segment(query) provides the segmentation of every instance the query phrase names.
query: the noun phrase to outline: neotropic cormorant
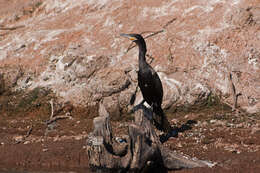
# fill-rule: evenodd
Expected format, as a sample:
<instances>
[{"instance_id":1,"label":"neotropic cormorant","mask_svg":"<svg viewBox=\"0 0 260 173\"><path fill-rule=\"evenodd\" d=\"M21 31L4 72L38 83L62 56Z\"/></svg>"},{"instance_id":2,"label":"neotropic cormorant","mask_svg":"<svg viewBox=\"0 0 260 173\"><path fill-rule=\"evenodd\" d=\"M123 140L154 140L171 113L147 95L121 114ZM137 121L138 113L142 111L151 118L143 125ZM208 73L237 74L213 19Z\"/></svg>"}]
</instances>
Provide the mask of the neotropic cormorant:
<instances>
[{"instance_id":1,"label":"neotropic cormorant","mask_svg":"<svg viewBox=\"0 0 260 173\"><path fill-rule=\"evenodd\" d=\"M158 75L154 69L146 62L146 52L147 52L145 40L144 39L141 35L137 34L119 34L122 36L127 38L136 43L139 48L139 62L138 81L138 85L140 89L144 99L152 108L154 113L161 118L160 123L155 121L155 123L159 129L161 129L165 132L170 132L171 128L170 124L165 116L161 107L163 96L163 89L161 81Z\"/></svg>"}]
</instances>

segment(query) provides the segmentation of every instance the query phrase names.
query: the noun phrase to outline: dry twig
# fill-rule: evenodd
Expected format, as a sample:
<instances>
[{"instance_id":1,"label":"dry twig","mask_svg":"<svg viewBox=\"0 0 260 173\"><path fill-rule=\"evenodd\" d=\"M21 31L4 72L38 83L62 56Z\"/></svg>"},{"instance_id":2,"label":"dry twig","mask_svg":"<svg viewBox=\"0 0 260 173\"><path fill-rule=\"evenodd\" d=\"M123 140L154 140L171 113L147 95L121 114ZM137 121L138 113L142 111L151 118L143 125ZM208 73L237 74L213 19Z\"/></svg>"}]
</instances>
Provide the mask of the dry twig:
<instances>
[{"instance_id":1,"label":"dry twig","mask_svg":"<svg viewBox=\"0 0 260 173\"><path fill-rule=\"evenodd\" d=\"M48 125L60 119L72 118L70 116L66 115L62 115L60 116L56 116L46 121L47 126Z\"/></svg>"},{"instance_id":2,"label":"dry twig","mask_svg":"<svg viewBox=\"0 0 260 173\"><path fill-rule=\"evenodd\" d=\"M33 125L31 125L25 136L23 136L21 140L17 140L14 144L18 144L24 142L26 139L27 138L29 137L32 131L33 127Z\"/></svg>"},{"instance_id":3,"label":"dry twig","mask_svg":"<svg viewBox=\"0 0 260 173\"><path fill-rule=\"evenodd\" d=\"M176 20L177 18L176 17L172 19L167 22L163 27L165 29L166 28Z\"/></svg>"},{"instance_id":4,"label":"dry twig","mask_svg":"<svg viewBox=\"0 0 260 173\"><path fill-rule=\"evenodd\" d=\"M151 31L145 31L140 33L140 34L149 33L150 32L151 34L143 38L146 39L150 37L154 36L160 33L164 32L164 28L163 30L155 31L156 32ZM137 46L132 44L134 43L131 43L127 49L126 54L128 52L135 47Z\"/></svg>"},{"instance_id":5,"label":"dry twig","mask_svg":"<svg viewBox=\"0 0 260 173\"><path fill-rule=\"evenodd\" d=\"M66 114L67 115L54 116L54 110L53 99L51 99L49 103L50 103L51 107L51 112L50 119L46 121L47 126L48 125L60 119L72 118L70 117L72 116L70 116Z\"/></svg>"},{"instance_id":6,"label":"dry twig","mask_svg":"<svg viewBox=\"0 0 260 173\"><path fill-rule=\"evenodd\" d=\"M146 39L150 37L154 36L165 31L165 29L177 19L178 18L174 18L169 21L162 27L163 29L156 31L144 31L139 34L150 33L152 34L146 36L146 37L143 38ZM135 47L137 46L132 44L134 43L131 43L127 49L126 53Z\"/></svg>"},{"instance_id":7,"label":"dry twig","mask_svg":"<svg viewBox=\"0 0 260 173\"><path fill-rule=\"evenodd\" d=\"M237 109L237 102L238 96L242 95L240 94L242 93L238 93L237 95L236 90L236 89L234 84L232 80L232 73L230 72L228 76L229 78L228 77L229 81L229 84L231 92L233 98L232 111L238 110Z\"/></svg>"},{"instance_id":8,"label":"dry twig","mask_svg":"<svg viewBox=\"0 0 260 173\"><path fill-rule=\"evenodd\" d=\"M52 119L54 114L54 108L53 104L53 100L52 98L49 102L51 106L51 114L50 119Z\"/></svg>"},{"instance_id":9,"label":"dry twig","mask_svg":"<svg viewBox=\"0 0 260 173\"><path fill-rule=\"evenodd\" d=\"M32 131L33 127L33 126L32 124L27 132L26 136L23 138L25 138L29 137Z\"/></svg>"}]
</instances>

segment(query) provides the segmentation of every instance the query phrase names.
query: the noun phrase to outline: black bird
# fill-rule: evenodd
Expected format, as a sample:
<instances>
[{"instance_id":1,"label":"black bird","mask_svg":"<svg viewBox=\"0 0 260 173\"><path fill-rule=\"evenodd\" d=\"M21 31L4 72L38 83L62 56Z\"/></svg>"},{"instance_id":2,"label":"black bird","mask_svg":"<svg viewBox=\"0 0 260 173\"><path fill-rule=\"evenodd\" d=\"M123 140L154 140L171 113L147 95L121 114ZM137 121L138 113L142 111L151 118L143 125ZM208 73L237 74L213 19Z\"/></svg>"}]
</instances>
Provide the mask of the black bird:
<instances>
[{"instance_id":1,"label":"black bird","mask_svg":"<svg viewBox=\"0 0 260 173\"><path fill-rule=\"evenodd\" d=\"M165 116L161 107L163 96L163 89L161 81L158 75L154 69L146 62L146 51L147 53L146 44L144 38L139 34L119 34L122 36L127 38L136 43L139 48L139 62L138 81L138 85L140 89L144 99L152 108L154 113L161 118L160 122L155 121L156 127L168 133L171 129L171 128L170 124Z\"/></svg>"}]
</instances>

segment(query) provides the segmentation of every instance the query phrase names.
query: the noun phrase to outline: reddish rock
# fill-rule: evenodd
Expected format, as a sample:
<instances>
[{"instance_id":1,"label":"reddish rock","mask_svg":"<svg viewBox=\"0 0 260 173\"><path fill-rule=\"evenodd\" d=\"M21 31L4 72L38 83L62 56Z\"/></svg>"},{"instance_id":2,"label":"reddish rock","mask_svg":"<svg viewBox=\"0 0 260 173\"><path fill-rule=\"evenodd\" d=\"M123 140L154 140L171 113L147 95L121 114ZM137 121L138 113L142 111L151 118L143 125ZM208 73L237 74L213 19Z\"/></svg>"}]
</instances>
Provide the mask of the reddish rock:
<instances>
[{"instance_id":1,"label":"reddish rock","mask_svg":"<svg viewBox=\"0 0 260 173\"><path fill-rule=\"evenodd\" d=\"M225 103L233 104L233 98L229 78L229 73L233 76L232 81L238 93L242 94L238 98L238 106L251 113L260 112L260 80L259 76L260 68L259 60L260 54L260 19L259 0L249 1L243 0L217 1L214 0L206 1L199 0L187 3L186 1L166 1L162 2L154 0L146 1L90 1L80 0L66 1L60 0L32 1L21 1L13 0L0 3L0 68L15 66L13 72L10 68L0 72L5 82L5 87L14 89L32 89L39 86L47 87L53 90L62 102L69 101L75 105L92 105L106 97L112 97L116 100L121 100L120 109L127 109L129 103L126 99L134 92L136 84L135 73L138 68L137 63L138 49L135 47L126 52L131 43L118 35L122 33L143 33L143 37L150 36L146 38L149 56L155 58L151 64L158 72L163 83L164 91L163 107L173 111L178 106L184 105L188 106L206 101L208 96L212 93L219 95ZM137 94L136 105L141 99L140 90ZM17 68L18 64L24 71L22 76Z\"/></svg>"},{"instance_id":2,"label":"reddish rock","mask_svg":"<svg viewBox=\"0 0 260 173\"><path fill-rule=\"evenodd\" d=\"M120 92L126 89L130 83L129 79L128 78L122 70L114 68L106 68L97 72L97 74L92 78L91 78L89 83L88 84L89 89L90 89L94 96L96 94L101 94L103 98L104 97L110 96L112 95Z\"/></svg>"}]
</instances>

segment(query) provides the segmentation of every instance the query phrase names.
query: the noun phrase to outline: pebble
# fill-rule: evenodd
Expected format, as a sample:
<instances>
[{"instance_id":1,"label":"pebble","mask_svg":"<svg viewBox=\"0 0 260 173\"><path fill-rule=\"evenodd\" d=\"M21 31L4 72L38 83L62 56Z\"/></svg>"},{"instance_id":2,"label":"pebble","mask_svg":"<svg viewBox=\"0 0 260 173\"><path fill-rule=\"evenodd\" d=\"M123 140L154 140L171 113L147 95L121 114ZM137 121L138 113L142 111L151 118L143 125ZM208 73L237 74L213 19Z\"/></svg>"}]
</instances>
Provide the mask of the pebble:
<instances>
[{"instance_id":1,"label":"pebble","mask_svg":"<svg viewBox=\"0 0 260 173\"><path fill-rule=\"evenodd\" d=\"M13 139L17 142L19 142L23 140L23 136L15 136Z\"/></svg>"},{"instance_id":2,"label":"pebble","mask_svg":"<svg viewBox=\"0 0 260 173\"><path fill-rule=\"evenodd\" d=\"M177 143L176 147L177 145L177 147L182 148L184 146L180 143Z\"/></svg>"},{"instance_id":3,"label":"pebble","mask_svg":"<svg viewBox=\"0 0 260 173\"><path fill-rule=\"evenodd\" d=\"M226 127L232 127L230 128L234 127L234 124L232 123L228 123L227 122Z\"/></svg>"},{"instance_id":4,"label":"pebble","mask_svg":"<svg viewBox=\"0 0 260 173\"><path fill-rule=\"evenodd\" d=\"M199 114L192 113L190 114L185 115L184 119L185 118L186 119L193 120L198 119L199 115Z\"/></svg>"},{"instance_id":5,"label":"pebble","mask_svg":"<svg viewBox=\"0 0 260 173\"><path fill-rule=\"evenodd\" d=\"M22 144L26 144L25 145L30 143L30 141L26 141Z\"/></svg>"},{"instance_id":6,"label":"pebble","mask_svg":"<svg viewBox=\"0 0 260 173\"><path fill-rule=\"evenodd\" d=\"M75 136L74 139L77 140L81 140L82 138L82 136Z\"/></svg>"},{"instance_id":7,"label":"pebble","mask_svg":"<svg viewBox=\"0 0 260 173\"><path fill-rule=\"evenodd\" d=\"M208 148L205 144L202 148L205 150L209 149Z\"/></svg>"},{"instance_id":8,"label":"pebble","mask_svg":"<svg viewBox=\"0 0 260 173\"><path fill-rule=\"evenodd\" d=\"M221 126L225 126L226 122L224 121L218 120L214 123L217 125Z\"/></svg>"},{"instance_id":9,"label":"pebble","mask_svg":"<svg viewBox=\"0 0 260 173\"><path fill-rule=\"evenodd\" d=\"M240 154L242 152L239 150L232 150L231 152L236 154Z\"/></svg>"},{"instance_id":10,"label":"pebble","mask_svg":"<svg viewBox=\"0 0 260 173\"><path fill-rule=\"evenodd\" d=\"M47 147L46 149L45 147L42 151L44 152L48 151Z\"/></svg>"},{"instance_id":11,"label":"pebble","mask_svg":"<svg viewBox=\"0 0 260 173\"><path fill-rule=\"evenodd\" d=\"M207 122L203 122L202 125L202 127L204 127L208 125L208 123Z\"/></svg>"},{"instance_id":12,"label":"pebble","mask_svg":"<svg viewBox=\"0 0 260 173\"><path fill-rule=\"evenodd\" d=\"M240 123L236 125L236 128L243 128L244 125L242 124L244 123Z\"/></svg>"},{"instance_id":13,"label":"pebble","mask_svg":"<svg viewBox=\"0 0 260 173\"><path fill-rule=\"evenodd\" d=\"M171 119L171 121L173 124L177 124L178 122L178 120L176 119Z\"/></svg>"},{"instance_id":14,"label":"pebble","mask_svg":"<svg viewBox=\"0 0 260 173\"><path fill-rule=\"evenodd\" d=\"M53 140L55 142L59 140L59 136L55 136Z\"/></svg>"},{"instance_id":15,"label":"pebble","mask_svg":"<svg viewBox=\"0 0 260 173\"><path fill-rule=\"evenodd\" d=\"M251 134L259 133L260 132L260 128L258 127L253 127L251 130Z\"/></svg>"},{"instance_id":16,"label":"pebble","mask_svg":"<svg viewBox=\"0 0 260 173\"><path fill-rule=\"evenodd\" d=\"M211 125L212 124L216 122L216 120L212 119L214 120L210 120Z\"/></svg>"}]
</instances>

